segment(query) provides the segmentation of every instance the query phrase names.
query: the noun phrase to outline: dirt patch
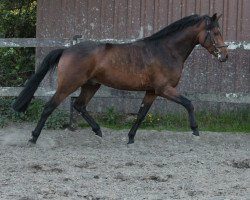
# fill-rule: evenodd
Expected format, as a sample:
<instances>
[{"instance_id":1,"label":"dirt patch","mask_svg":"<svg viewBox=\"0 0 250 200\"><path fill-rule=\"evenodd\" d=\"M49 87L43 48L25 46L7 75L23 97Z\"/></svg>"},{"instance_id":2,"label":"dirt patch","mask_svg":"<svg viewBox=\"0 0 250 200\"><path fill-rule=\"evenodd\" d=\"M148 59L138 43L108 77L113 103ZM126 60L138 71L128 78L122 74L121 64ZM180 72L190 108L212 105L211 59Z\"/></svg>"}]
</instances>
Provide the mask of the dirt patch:
<instances>
[{"instance_id":1,"label":"dirt patch","mask_svg":"<svg viewBox=\"0 0 250 200\"><path fill-rule=\"evenodd\" d=\"M134 145L126 146L128 130L121 130L117 131L103 128L104 138L101 144L89 129L79 130L72 132L65 130L44 130L35 147L26 146L34 125L29 123L0 129L0 199L8 200L59 199L98 199L102 200L111 199L186 199L206 199L221 200L227 199L250 200L250 134L238 134L202 132L199 138L193 136L189 133L177 133L139 130Z\"/></svg>"},{"instance_id":2,"label":"dirt patch","mask_svg":"<svg viewBox=\"0 0 250 200\"><path fill-rule=\"evenodd\" d=\"M238 161L233 160L232 162L232 166L236 168L243 169L249 169L250 167L250 159L244 159L246 160Z\"/></svg>"}]
</instances>

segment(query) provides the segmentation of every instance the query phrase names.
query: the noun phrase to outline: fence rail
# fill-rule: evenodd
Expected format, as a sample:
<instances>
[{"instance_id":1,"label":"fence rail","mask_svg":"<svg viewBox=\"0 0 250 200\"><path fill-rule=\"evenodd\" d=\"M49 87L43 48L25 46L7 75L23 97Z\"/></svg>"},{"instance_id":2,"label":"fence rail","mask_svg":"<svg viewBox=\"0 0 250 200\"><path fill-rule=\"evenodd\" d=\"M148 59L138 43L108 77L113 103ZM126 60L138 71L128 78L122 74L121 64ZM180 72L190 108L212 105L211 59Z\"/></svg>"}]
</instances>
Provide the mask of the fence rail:
<instances>
[{"instance_id":1,"label":"fence rail","mask_svg":"<svg viewBox=\"0 0 250 200\"><path fill-rule=\"evenodd\" d=\"M45 38L46 39L33 38L0 38L0 47L67 47L73 44L80 42L85 40L80 36L76 36L71 39L51 39ZM250 104L250 95L246 93L220 93L202 94L198 93L186 92L185 95L194 101L222 102L229 103L245 103ZM144 93L138 92L111 92L115 89L111 89L104 87L105 89L101 90L97 92L96 97L111 98L119 97L119 94L121 94L120 98L121 97L128 98L142 98ZM0 87L0 97L7 96L17 96L20 92L22 88L20 87ZM229 45L229 49L234 50L238 48L248 50L250 49L250 45L245 42L227 42ZM36 96L49 96L53 95L55 91L50 90L45 88L39 88L35 95ZM119 43L131 41L132 40L100 40L103 42L110 42ZM71 97L75 97L79 94L77 92L73 94L72 93Z\"/></svg>"},{"instance_id":2,"label":"fence rail","mask_svg":"<svg viewBox=\"0 0 250 200\"><path fill-rule=\"evenodd\" d=\"M68 47L73 44L87 40L81 37L81 35L77 35L70 39L66 39L68 38L63 39L37 38L0 38L0 47ZM225 43L228 44L228 49L232 50L239 49L250 50L250 43L246 42L247 41L239 42L235 42L229 41ZM123 43L135 41L134 39L117 40L115 39L105 39L101 40L92 40L95 41L105 42L118 43ZM198 49L202 49L199 45L195 48Z\"/></svg>"},{"instance_id":3,"label":"fence rail","mask_svg":"<svg viewBox=\"0 0 250 200\"><path fill-rule=\"evenodd\" d=\"M200 93L186 92L182 92L182 95L183 94L193 101L215 102L220 103L218 102L229 103L234 103L238 104L243 103L250 103L250 95L246 93L216 93L218 94L212 93ZM144 95L144 92L128 92L124 93L123 91L118 91L114 92L115 90L116 89L106 88L108 87L103 87L103 89L98 91L95 96L95 97L102 98L115 98L120 97L134 99L142 99ZM23 88L24 87L0 87L0 97L2 96L9 97L16 96L20 93ZM49 90L46 88L39 87L34 96L38 96L42 97L51 96L55 93L55 90ZM77 91L70 95L70 97L77 97L79 93L81 92Z\"/></svg>"},{"instance_id":4,"label":"fence rail","mask_svg":"<svg viewBox=\"0 0 250 200\"><path fill-rule=\"evenodd\" d=\"M52 39L44 38L46 39L34 38L0 38L0 47L60 47L64 46L66 47L71 45L72 41L73 40L67 39Z\"/></svg>"}]
</instances>

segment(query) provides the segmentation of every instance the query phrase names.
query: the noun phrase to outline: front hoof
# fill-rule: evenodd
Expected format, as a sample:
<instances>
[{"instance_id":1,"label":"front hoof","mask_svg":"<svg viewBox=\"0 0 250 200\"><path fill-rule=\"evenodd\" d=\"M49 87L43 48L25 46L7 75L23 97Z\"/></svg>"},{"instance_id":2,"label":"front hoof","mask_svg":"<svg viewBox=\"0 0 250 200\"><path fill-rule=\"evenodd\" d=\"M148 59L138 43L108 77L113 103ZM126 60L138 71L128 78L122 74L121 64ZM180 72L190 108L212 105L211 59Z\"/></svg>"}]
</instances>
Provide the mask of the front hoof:
<instances>
[{"instance_id":1,"label":"front hoof","mask_svg":"<svg viewBox=\"0 0 250 200\"><path fill-rule=\"evenodd\" d=\"M134 138L129 138L129 140L127 144L130 145L128 144L133 144L134 142Z\"/></svg>"},{"instance_id":2,"label":"front hoof","mask_svg":"<svg viewBox=\"0 0 250 200\"><path fill-rule=\"evenodd\" d=\"M198 130L194 130L192 134L195 136L199 136L199 131Z\"/></svg>"},{"instance_id":3,"label":"front hoof","mask_svg":"<svg viewBox=\"0 0 250 200\"><path fill-rule=\"evenodd\" d=\"M36 144L37 138L36 137L32 137L28 142L28 144L32 144L32 145Z\"/></svg>"}]
</instances>

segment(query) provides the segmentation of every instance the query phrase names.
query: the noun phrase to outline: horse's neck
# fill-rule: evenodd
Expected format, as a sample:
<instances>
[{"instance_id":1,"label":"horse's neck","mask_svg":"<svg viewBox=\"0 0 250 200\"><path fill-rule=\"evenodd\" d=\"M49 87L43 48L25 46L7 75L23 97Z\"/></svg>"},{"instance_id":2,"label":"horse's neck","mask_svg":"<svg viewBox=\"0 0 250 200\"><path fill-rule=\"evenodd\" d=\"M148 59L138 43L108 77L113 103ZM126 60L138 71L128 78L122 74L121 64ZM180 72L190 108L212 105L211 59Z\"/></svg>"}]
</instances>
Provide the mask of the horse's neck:
<instances>
[{"instance_id":1,"label":"horse's neck","mask_svg":"<svg viewBox=\"0 0 250 200\"><path fill-rule=\"evenodd\" d=\"M179 58L180 57L184 63L185 61L191 53L194 48L198 43L198 32L190 32L187 30L186 29L184 33L178 33L175 35L171 35L173 36L163 39L163 42L162 40L161 45L166 45L172 52L176 52Z\"/></svg>"}]
</instances>

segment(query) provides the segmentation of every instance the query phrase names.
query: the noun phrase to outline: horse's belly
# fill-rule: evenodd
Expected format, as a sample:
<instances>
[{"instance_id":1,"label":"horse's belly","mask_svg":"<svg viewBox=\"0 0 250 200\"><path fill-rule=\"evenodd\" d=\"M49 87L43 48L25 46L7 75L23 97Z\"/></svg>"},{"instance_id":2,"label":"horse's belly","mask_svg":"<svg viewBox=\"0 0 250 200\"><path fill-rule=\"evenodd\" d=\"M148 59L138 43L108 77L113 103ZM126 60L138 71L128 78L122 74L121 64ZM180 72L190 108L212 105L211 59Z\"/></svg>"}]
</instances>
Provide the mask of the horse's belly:
<instances>
[{"instance_id":1,"label":"horse's belly","mask_svg":"<svg viewBox=\"0 0 250 200\"><path fill-rule=\"evenodd\" d=\"M112 74L106 73L108 74L98 76L94 79L98 82L105 85L116 89L136 91L143 91L151 89L149 78L144 74L128 73L118 73Z\"/></svg>"}]
</instances>

